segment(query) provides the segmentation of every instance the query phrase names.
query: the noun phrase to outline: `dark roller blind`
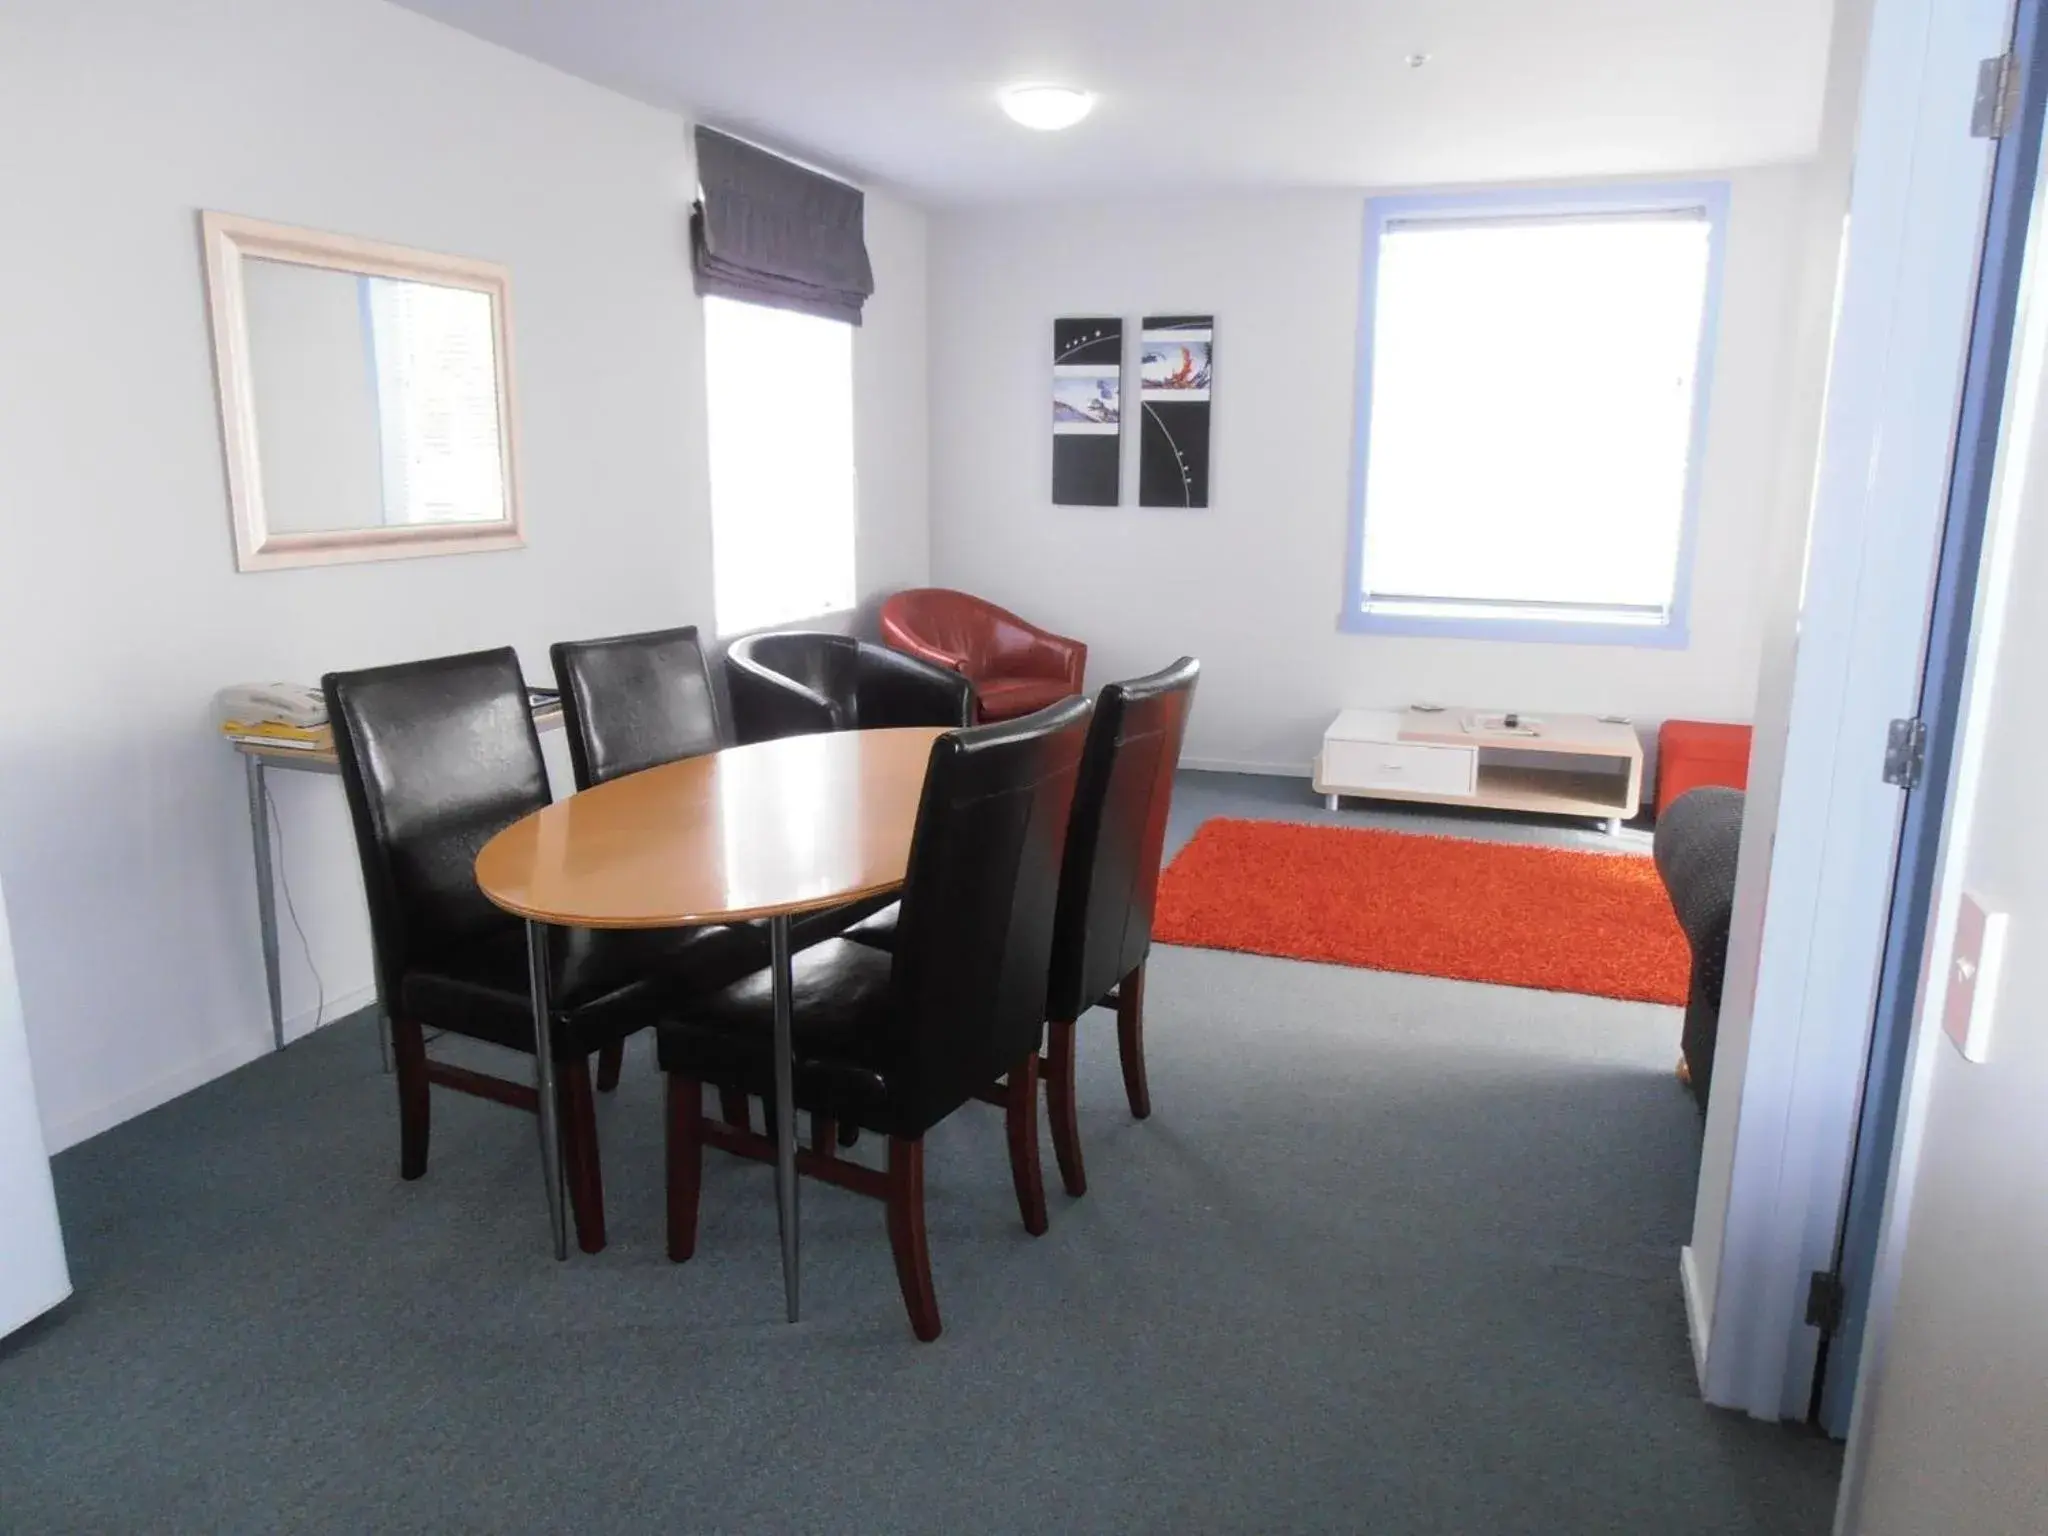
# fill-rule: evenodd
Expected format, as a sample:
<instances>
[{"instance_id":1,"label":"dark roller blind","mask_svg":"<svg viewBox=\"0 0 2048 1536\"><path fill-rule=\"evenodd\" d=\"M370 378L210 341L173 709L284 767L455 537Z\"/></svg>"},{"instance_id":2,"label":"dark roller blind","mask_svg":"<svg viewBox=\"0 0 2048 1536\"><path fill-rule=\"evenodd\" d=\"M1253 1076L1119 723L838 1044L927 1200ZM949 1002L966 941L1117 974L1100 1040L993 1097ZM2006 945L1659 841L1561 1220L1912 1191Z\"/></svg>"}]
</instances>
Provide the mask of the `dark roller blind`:
<instances>
[{"instance_id":1,"label":"dark roller blind","mask_svg":"<svg viewBox=\"0 0 2048 1536\"><path fill-rule=\"evenodd\" d=\"M864 301L875 289L864 237L864 196L858 189L701 125L695 130L699 199L692 212L693 263L697 292L783 308L859 325Z\"/></svg>"}]
</instances>

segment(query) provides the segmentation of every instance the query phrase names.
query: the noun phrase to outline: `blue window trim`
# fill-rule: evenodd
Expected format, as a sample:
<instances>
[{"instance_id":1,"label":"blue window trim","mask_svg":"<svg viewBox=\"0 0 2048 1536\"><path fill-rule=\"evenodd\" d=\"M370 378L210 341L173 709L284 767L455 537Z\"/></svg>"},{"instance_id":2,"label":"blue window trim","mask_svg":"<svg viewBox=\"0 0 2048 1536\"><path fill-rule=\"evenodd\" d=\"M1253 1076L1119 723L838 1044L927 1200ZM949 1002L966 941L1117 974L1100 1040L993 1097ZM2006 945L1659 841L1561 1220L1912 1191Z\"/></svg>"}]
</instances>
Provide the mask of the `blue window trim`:
<instances>
[{"instance_id":1,"label":"blue window trim","mask_svg":"<svg viewBox=\"0 0 2048 1536\"><path fill-rule=\"evenodd\" d=\"M1526 189L1374 198L1366 204L1357 366L1351 499L1340 630L1351 633L1682 649L1689 644L1690 597L1725 269L1729 185L1725 180L1561 190ZM1380 246L1390 222L1422 216L1448 218L1466 214L1489 218L1672 211L1703 208L1709 224L1709 262L1696 380L1678 563L1670 617L1663 625L1375 614L1365 610L1363 564L1367 456L1370 437L1374 326Z\"/></svg>"}]
</instances>

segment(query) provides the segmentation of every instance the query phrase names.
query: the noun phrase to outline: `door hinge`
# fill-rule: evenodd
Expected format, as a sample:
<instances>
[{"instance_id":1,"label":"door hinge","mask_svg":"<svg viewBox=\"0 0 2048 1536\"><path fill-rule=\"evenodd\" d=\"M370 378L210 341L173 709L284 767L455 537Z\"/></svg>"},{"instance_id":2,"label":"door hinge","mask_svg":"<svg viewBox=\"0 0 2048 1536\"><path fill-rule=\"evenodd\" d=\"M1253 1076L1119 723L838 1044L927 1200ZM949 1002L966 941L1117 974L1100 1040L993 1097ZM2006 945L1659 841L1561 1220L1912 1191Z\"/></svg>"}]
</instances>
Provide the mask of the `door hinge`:
<instances>
[{"instance_id":1,"label":"door hinge","mask_svg":"<svg viewBox=\"0 0 2048 1536\"><path fill-rule=\"evenodd\" d=\"M1805 1315L1805 1322L1830 1337L1840 1331L1846 1303L1846 1291L1840 1276L1832 1272L1818 1271L1811 1275Z\"/></svg>"},{"instance_id":2,"label":"door hinge","mask_svg":"<svg viewBox=\"0 0 2048 1536\"><path fill-rule=\"evenodd\" d=\"M1924 772L1926 729L1924 722L1916 717L1890 721L1883 763L1883 781L1910 790L1919 786Z\"/></svg>"},{"instance_id":3,"label":"door hinge","mask_svg":"<svg viewBox=\"0 0 2048 1536\"><path fill-rule=\"evenodd\" d=\"M1971 133L1973 137L1992 140L2002 139L2018 112L2019 102L2020 70L2014 57L2009 53L1981 61L1972 112Z\"/></svg>"}]
</instances>

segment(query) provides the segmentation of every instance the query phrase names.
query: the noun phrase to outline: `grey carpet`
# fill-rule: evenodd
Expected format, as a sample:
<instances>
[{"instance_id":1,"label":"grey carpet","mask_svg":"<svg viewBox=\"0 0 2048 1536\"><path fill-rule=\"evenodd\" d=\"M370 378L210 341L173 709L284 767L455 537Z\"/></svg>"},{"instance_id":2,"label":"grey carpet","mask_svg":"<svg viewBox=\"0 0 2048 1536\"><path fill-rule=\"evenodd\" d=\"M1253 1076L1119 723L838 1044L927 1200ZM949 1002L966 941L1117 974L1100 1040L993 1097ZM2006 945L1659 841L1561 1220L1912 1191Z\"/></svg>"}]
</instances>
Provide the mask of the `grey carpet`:
<instances>
[{"instance_id":1,"label":"grey carpet","mask_svg":"<svg viewBox=\"0 0 2048 1536\"><path fill-rule=\"evenodd\" d=\"M709 1154L699 1257L678 1268L662 1256L658 1083L643 1041L601 1113L613 1246L598 1258L546 1259L531 1120L494 1106L438 1093L430 1176L410 1187L396 1180L395 1110L366 1020L342 1024L59 1157L56 1170L80 1295L0 1349L0 1531L1014 1532L1819 1533L1828 1529L1839 1456L1825 1442L1704 1409L1695 1395L1674 1268L1690 1210L1699 1121L1672 1075L1676 1011L1199 951L1160 950L1149 998L1155 1118L1139 1126L1124 1113L1107 1015L1083 1032L1082 1110L1092 1191L1077 1203L1052 1190L1052 1231L1035 1241L1017 1223L997 1111L971 1107L933 1134L928 1161L932 1253L945 1337L919 1347L904 1323L877 1205L805 1185L805 1323L783 1325L768 1172ZM1206 813L1302 814L1302 804L1220 780L1184 789L1177 837Z\"/></svg>"}]
</instances>

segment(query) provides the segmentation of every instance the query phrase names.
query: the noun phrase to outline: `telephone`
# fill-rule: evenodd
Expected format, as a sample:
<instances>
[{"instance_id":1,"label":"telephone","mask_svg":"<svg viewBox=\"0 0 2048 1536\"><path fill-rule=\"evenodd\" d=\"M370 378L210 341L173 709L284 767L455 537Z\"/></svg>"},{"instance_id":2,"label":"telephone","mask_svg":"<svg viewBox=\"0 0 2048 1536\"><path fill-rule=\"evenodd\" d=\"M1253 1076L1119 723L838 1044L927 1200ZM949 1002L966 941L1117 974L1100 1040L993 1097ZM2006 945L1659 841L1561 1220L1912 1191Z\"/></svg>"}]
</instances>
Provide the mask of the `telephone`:
<instances>
[{"instance_id":1,"label":"telephone","mask_svg":"<svg viewBox=\"0 0 2048 1536\"><path fill-rule=\"evenodd\" d=\"M297 684L274 682L237 685L222 689L214 696L217 719L223 724L233 722L243 726L273 723L304 729L311 729L326 724L328 716L324 698L319 689Z\"/></svg>"}]
</instances>

